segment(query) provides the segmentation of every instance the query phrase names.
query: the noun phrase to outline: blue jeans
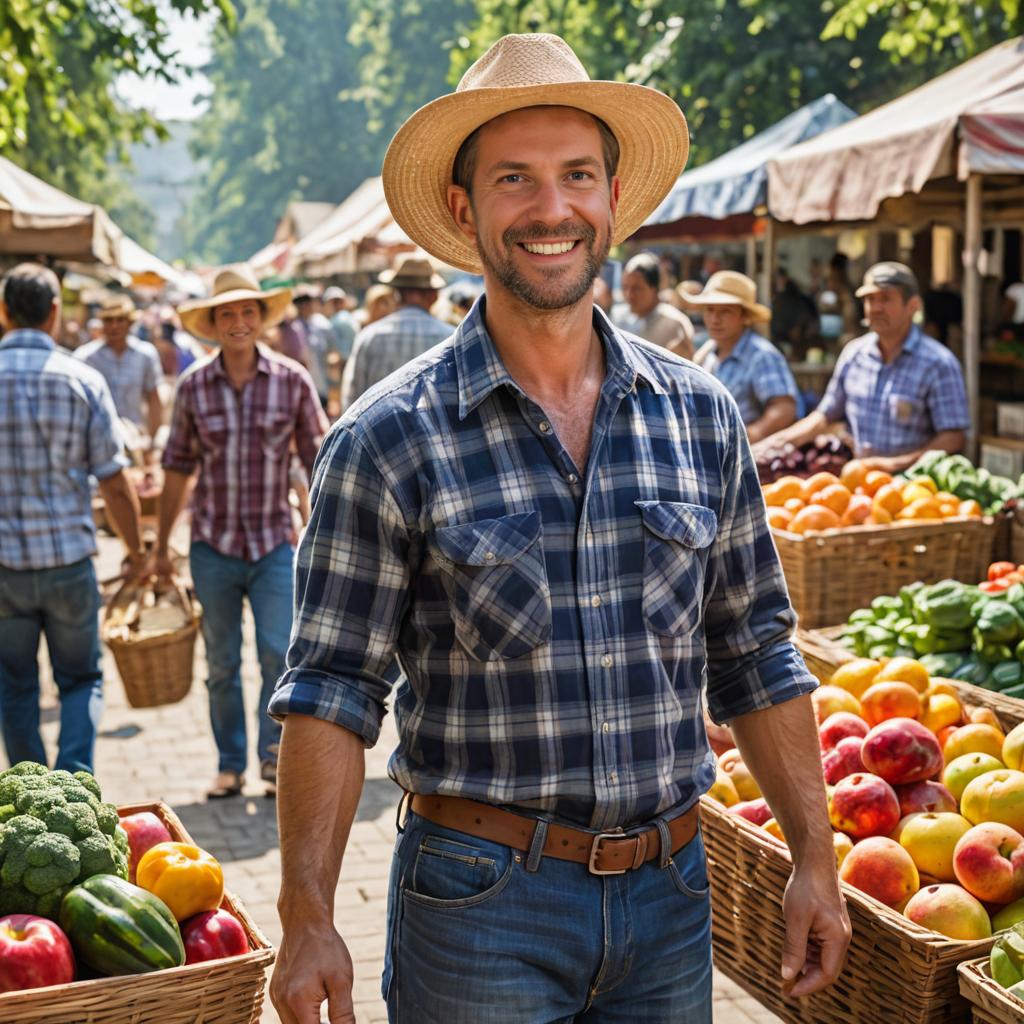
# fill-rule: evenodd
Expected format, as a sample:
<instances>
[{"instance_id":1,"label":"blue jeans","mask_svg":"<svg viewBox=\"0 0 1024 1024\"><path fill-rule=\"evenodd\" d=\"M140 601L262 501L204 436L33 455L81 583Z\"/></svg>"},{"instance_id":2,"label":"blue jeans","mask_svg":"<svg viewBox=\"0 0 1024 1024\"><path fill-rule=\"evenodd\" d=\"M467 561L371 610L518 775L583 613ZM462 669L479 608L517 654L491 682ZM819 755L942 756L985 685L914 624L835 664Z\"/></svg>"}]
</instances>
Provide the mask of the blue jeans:
<instances>
[{"instance_id":1,"label":"blue jeans","mask_svg":"<svg viewBox=\"0 0 1024 1024\"><path fill-rule=\"evenodd\" d=\"M382 989L393 1024L712 1024L710 904L703 844L699 834L662 869L657 859L623 875L592 876L585 865L543 857L536 871L527 871L528 856L507 847L444 828L411 814L395 848L388 898L388 940Z\"/></svg>"},{"instance_id":2,"label":"blue jeans","mask_svg":"<svg viewBox=\"0 0 1024 1024\"><path fill-rule=\"evenodd\" d=\"M293 547L284 543L256 562L224 555L202 542L195 542L190 548L190 564L195 590L203 611L202 629L206 648L211 725L219 753L219 770L243 773L247 762L247 736L241 672L242 624L243 598L247 596L253 613L262 685L259 699L257 752L261 762L276 762L281 726L267 715L267 706L278 678L283 675L292 619L293 579Z\"/></svg>"},{"instance_id":3,"label":"blue jeans","mask_svg":"<svg viewBox=\"0 0 1024 1024\"><path fill-rule=\"evenodd\" d=\"M69 566L38 570L13 570L0 566L0 710L4 743L10 764L25 760L47 763L40 732L38 652L40 635L44 633L60 701L60 729L56 769L93 771L95 739L103 707L98 614L100 601L92 559L84 559Z\"/></svg>"}]
</instances>

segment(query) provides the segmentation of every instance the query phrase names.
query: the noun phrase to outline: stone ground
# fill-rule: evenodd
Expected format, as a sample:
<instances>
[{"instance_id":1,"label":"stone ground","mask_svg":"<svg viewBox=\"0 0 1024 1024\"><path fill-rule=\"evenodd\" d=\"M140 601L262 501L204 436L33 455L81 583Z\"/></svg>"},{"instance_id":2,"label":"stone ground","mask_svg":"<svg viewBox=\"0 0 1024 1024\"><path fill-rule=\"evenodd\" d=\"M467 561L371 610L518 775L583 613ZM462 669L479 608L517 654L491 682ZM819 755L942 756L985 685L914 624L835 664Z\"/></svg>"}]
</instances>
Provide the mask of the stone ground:
<instances>
[{"instance_id":1,"label":"stone ground","mask_svg":"<svg viewBox=\"0 0 1024 1024\"><path fill-rule=\"evenodd\" d=\"M229 887L239 898L272 944L280 943L280 929L275 906L280 868L274 801L263 797L254 756L242 797L208 804L202 795L215 774L216 762L205 697L202 640L197 646L195 681L189 695L180 704L154 709L129 708L111 654L105 653L106 707L98 742L96 770L106 798L120 804L161 800L172 806L196 842L221 860ZM390 715L380 744L368 754L365 788L351 835L336 899L336 922L352 954L355 967L354 997L358 1024L386 1021L386 1012L378 990L383 958L386 890L398 790L386 774L386 761L396 740ZM715 1024L768 1024L778 1019L723 976L716 974L714 996ZM243 671L250 708L259 689L258 673L249 621ZM44 736L49 750L55 750L57 727L52 687L44 687ZM116 572L119 544L102 537L97 572L101 579ZM280 1024L268 998L262 1024Z\"/></svg>"}]
</instances>

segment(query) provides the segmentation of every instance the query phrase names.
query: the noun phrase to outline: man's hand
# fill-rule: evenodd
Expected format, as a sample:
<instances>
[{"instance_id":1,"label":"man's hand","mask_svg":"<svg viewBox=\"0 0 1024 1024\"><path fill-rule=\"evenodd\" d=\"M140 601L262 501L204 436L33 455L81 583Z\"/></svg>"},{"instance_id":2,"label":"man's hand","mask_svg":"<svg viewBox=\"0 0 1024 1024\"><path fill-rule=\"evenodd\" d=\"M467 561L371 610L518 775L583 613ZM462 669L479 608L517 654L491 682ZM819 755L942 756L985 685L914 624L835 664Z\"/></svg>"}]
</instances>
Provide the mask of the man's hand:
<instances>
[{"instance_id":1,"label":"man's hand","mask_svg":"<svg viewBox=\"0 0 1024 1024\"><path fill-rule=\"evenodd\" d=\"M321 1024L320 1008L326 999L328 1005L328 1020L333 1024L356 1024L352 1001L353 967L349 951L334 927L315 929L301 924L293 929L286 929L279 951L270 986L270 998L283 1024Z\"/></svg>"},{"instance_id":2,"label":"man's hand","mask_svg":"<svg viewBox=\"0 0 1024 1024\"><path fill-rule=\"evenodd\" d=\"M121 563L121 575L130 581L139 580L148 574L148 567L149 559L145 551L140 549L136 551L129 551Z\"/></svg>"},{"instance_id":3,"label":"man's hand","mask_svg":"<svg viewBox=\"0 0 1024 1024\"><path fill-rule=\"evenodd\" d=\"M176 571L168 552L157 549L153 554L147 566L147 574L156 577L158 584L172 584L176 578Z\"/></svg>"},{"instance_id":4,"label":"man's hand","mask_svg":"<svg viewBox=\"0 0 1024 1024\"><path fill-rule=\"evenodd\" d=\"M784 993L793 998L809 995L825 988L834 982L841 971L851 936L851 929L844 899L839 888L834 862L815 866L795 867L786 888L783 905L786 925L786 934L781 967Z\"/></svg>"}]
</instances>

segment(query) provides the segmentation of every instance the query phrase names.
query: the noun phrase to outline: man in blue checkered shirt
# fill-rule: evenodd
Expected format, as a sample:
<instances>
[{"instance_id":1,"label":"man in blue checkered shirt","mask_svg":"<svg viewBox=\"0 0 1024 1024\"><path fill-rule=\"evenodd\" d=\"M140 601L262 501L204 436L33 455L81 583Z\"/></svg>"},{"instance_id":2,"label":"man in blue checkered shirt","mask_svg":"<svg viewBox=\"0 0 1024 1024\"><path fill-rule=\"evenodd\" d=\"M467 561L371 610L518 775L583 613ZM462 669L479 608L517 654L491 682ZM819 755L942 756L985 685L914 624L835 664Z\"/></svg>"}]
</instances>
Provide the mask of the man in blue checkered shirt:
<instances>
[{"instance_id":1,"label":"man in blue checkered shirt","mask_svg":"<svg viewBox=\"0 0 1024 1024\"><path fill-rule=\"evenodd\" d=\"M395 219L412 238L445 263L484 273L485 293L452 338L373 387L334 425L313 474L313 515L297 556L297 613L287 665L270 707L285 719L279 775L283 942L270 993L285 1024L313 1024L326 998L332 1020L353 1022L351 958L332 921L333 894L363 780L364 747L374 744L399 669L404 676L394 701L400 740L389 770L409 795L392 869L384 982L390 1021L420 1024L540 1024L549 1022L711 1024L710 897L695 804L716 776L701 709L727 722L789 841L795 867L786 897L787 940L779 982L799 995L825 987L839 972L850 930L838 886L810 691L816 686L789 639L794 623L740 414L724 388L692 363L616 330L592 304L592 285L610 246L636 229L673 184L686 157L686 124L672 100L646 87L590 81L572 51L557 36L504 37L467 72L458 92L418 111L395 136L384 164L385 187Z\"/></svg>"},{"instance_id":2,"label":"man in blue checkered shirt","mask_svg":"<svg viewBox=\"0 0 1024 1024\"><path fill-rule=\"evenodd\" d=\"M892 261L870 267L856 296L864 300L865 316L872 331L848 343L839 357L827 391L817 409L799 422L763 441L766 446L789 441L797 446L845 421L853 438L855 454L875 468L894 473L909 467L928 449L941 449L951 453L963 451L970 420L962 371L956 357L937 341L925 335L913 320L921 305L917 279L909 267Z\"/></svg>"}]
</instances>

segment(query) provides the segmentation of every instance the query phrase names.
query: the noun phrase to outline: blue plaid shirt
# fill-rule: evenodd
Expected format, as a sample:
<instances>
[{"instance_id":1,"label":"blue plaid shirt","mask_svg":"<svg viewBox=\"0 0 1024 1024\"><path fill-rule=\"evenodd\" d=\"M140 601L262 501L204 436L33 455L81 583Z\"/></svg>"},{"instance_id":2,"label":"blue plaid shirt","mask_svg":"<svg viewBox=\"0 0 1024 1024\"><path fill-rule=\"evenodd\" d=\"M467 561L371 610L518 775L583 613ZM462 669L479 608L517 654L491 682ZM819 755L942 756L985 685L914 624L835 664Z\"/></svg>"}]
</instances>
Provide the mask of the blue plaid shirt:
<instances>
[{"instance_id":1,"label":"blue plaid shirt","mask_svg":"<svg viewBox=\"0 0 1024 1024\"><path fill-rule=\"evenodd\" d=\"M313 514L297 555L297 611L287 665L269 706L277 717L293 712L331 720L374 744L399 665L405 676L394 701L400 741L389 765L393 778L408 791L451 794L542 813L596 828L625 827L692 804L714 779L715 765L701 718L704 694L713 717L724 721L810 692L816 685L789 639L794 621L743 426L727 392L693 364L615 330L597 309L593 320L605 348L607 371L595 414L591 450L585 474L574 465L542 410L510 378L486 330L480 301L451 339L374 387L333 427L320 452L313 480Z\"/></svg>"},{"instance_id":2,"label":"blue plaid shirt","mask_svg":"<svg viewBox=\"0 0 1024 1024\"><path fill-rule=\"evenodd\" d=\"M103 480L128 466L112 396L101 373L58 348L46 334L35 330L14 330L0 341L0 565L16 570L34 570L66 566L93 555L96 550L89 475Z\"/></svg>"},{"instance_id":3,"label":"blue plaid shirt","mask_svg":"<svg viewBox=\"0 0 1024 1024\"><path fill-rule=\"evenodd\" d=\"M950 430L968 430L970 423L964 380L959 362L950 351L913 325L900 352L892 363L883 363L876 333L872 332L849 342L841 352L825 395L817 408L833 423L846 419L855 442L857 456L894 456L922 448L939 432Z\"/></svg>"},{"instance_id":4,"label":"blue plaid shirt","mask_svg":"<svg viewBox=\"0 0 1024 1024\"><path fill-rule=\"evenodd\" d=\"M770 341L751 330L747 330L726 359L720 360L714 346L702 363L703 368L717 378L731 394L739 407L744 425L750 425L761 417L768 402L773 398L790 397L800 406L799 391L785 358L779 349Z\"/></svg>"}]
</instances>

